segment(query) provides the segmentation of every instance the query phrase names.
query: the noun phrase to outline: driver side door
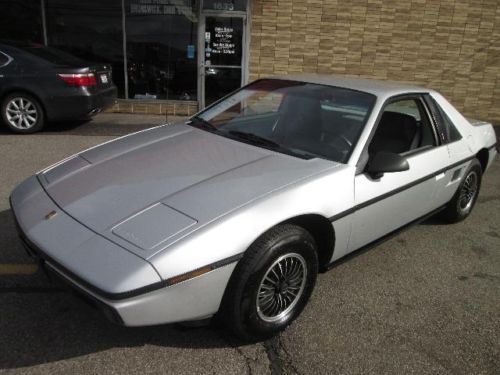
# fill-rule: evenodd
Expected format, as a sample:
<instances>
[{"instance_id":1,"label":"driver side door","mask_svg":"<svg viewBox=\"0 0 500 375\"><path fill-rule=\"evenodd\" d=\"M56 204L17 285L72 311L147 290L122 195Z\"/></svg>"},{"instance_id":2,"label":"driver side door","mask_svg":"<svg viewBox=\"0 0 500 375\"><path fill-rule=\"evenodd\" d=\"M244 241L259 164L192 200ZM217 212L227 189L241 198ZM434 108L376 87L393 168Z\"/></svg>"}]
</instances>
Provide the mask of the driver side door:
<instances>
[{"instance_id":1,"label":"driver side door","mask_svg":"<svg viewBox=\"0 0 500 375\"><path fill-rule=\"evenodd\" d=\"M419 94L392 98L385 105L365 150L368 154L368 164L377 152L392 152L400 155L408 161L409 169L401 172L385 173L381 176L372 176L364 170L355 176L355 210L353 218L351 236L348 251L353 251L366 245L429 213L436 208L434 203L436 190L444 176L443 170L449 162L449 156L445 145L440 145L434 125L424 102Z\"/></svg>"}]
</instances>

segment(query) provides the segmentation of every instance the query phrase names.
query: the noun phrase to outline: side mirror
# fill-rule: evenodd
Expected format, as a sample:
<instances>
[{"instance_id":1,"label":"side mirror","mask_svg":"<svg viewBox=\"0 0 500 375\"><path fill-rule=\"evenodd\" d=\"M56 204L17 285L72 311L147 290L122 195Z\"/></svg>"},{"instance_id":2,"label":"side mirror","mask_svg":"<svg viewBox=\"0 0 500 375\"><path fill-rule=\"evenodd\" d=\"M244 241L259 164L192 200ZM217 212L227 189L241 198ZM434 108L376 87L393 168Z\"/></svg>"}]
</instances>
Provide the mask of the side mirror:
<instances>
[{"instance_id":1,"label":"side mirror","mask_svg":"<svg viewBox=\"0 0 500 375\"><path fill-rule=\"evenodd\" d=\"M389 152L378 152L370 159L367 166L365 170L373 179L378 179L382 177L384 173L399 172L409 170L409 166L408 162L406 158L398 154Z\"/></svg>"}]
</instances>

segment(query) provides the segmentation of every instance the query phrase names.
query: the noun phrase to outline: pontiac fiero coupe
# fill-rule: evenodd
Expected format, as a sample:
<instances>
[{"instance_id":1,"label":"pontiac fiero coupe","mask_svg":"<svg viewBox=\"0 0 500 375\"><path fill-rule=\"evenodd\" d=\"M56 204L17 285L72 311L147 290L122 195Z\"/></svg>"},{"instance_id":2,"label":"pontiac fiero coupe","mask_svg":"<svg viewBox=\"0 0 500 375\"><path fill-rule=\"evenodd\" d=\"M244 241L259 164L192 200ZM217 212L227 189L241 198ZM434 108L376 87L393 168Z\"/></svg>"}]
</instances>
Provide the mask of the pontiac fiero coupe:
<instances>
[{"instance_id":1,"label":"pontiac fiero coupe","mask_svg":"<svg viewBox=\"0 0 500 375\"><path fill-rule=\"evenodd\" d=\"M57 275L100 307L111 320L129 326L136 326L217 318L239 336L249 339L262 339L283 330L301 313L313 291L318 271L328 269L336 260L358 249L364 248L404 227L437 213L452 223L468 217L478 196L482 176L496 155L494 130L490 124L465 119L443 96L433 90L395 83L331 76L278 76L255 81L217 102L185 122L148 129L78 153L28 178L11 193L11 204L21 237L31 255L38 259L50 273Z\"/></svg>"}]
</instances>

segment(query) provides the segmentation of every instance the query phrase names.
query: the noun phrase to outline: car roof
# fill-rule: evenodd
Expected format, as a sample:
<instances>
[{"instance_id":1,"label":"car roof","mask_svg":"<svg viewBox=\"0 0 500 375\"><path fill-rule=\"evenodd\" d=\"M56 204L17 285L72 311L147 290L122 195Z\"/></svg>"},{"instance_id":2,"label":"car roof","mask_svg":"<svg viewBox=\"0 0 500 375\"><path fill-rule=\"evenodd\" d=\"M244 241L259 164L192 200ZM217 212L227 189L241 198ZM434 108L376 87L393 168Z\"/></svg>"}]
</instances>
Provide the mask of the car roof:
<instances>
[{"instance_id":1,"label":"car roof","mask_svg":"<svg viewBox=\"0 0 500 375\"><path fill-rule=\"evenodd\" d=\"M433 91L425 88L409 84L399 82L361 78L353 76L332 74L333 75L319 74L292 74L288 75L276 75L269 78L276 79L289 80L326 85L350 89L369 93L379 97L384 97L408 93L423 92L427 93Z\"/></svg>"}]
</instances>

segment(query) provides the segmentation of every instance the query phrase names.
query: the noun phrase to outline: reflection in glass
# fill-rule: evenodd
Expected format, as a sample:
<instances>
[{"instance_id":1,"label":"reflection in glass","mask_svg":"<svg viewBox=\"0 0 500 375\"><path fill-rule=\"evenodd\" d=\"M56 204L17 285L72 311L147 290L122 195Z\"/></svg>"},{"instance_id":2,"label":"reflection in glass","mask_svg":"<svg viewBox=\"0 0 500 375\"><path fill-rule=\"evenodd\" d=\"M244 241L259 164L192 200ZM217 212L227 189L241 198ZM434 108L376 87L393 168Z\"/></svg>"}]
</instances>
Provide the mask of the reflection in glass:
<instances>
[{"instance_id":1,"label":"reflection in glass","mask_svg":"<svg viewBox=\"0 0 500 375\"><path fill-rule=\"evenodd\" d=\"M113 69L113 80L118 89L120 98L124 96L123 54L121 4L121 0L81 0L77 1L59 0L46 0L46 12L48 39L49 46L59 48L90 62L104 63L111 64Z\"/></svg>"},{"instance_id":2,"label":"reflection in glass","mask_svg":"<svg viewBox=\"0 0 500 375\"><path fill-rule=\"evenodd\" d=\"M376 99L375 95L348 89L303 82L299 82L280 79L263 79L248 85L194 117L191 124L211 132L261 147L307 159L312 158L322 158L343 163L347 162L367 121Z\"/></svg>"},{"instance_id":3,"label":"reflection in glass","mask_svg":"<svg viewBox=\"0 0 500 375\"><path fill-rule=\"evenodd\" d=\"M0 0L0 38L4 40L12 40L24 42L29 42L43 44L43 36L41 14L40 0Z\"/></svg>"},{"instance_id":4,"label":"reflection in glass","mask_svg":"<svg viewBox=\"0 0 500 375\"><path fill-rule=\"evenodd\" d=\"M205 105L208 105L237 89L241 86L241 68L227 68L205 67Z\"/></svg>"},{"instance_id":5,"label":"reflection in glass","mask_svg":"<svg viewBox=\"0 0 500 375\"><path fill-rule=\"evenodd\" d=\"M152 1L127 0L126 5L126 24L129 98L137 99L196 100L197 80L197 20L196 13L197 7L196 0L181 0L160 5Z\"/></svg>"}]
</instances>

